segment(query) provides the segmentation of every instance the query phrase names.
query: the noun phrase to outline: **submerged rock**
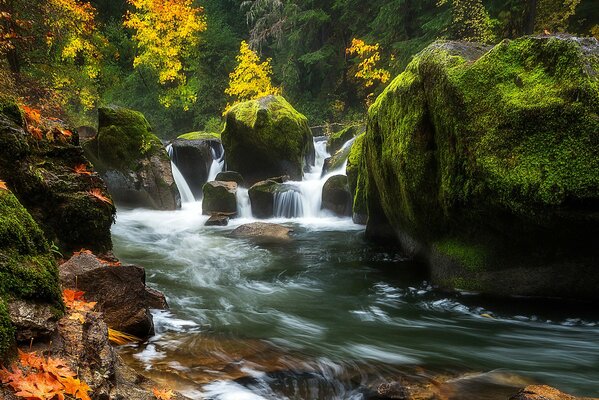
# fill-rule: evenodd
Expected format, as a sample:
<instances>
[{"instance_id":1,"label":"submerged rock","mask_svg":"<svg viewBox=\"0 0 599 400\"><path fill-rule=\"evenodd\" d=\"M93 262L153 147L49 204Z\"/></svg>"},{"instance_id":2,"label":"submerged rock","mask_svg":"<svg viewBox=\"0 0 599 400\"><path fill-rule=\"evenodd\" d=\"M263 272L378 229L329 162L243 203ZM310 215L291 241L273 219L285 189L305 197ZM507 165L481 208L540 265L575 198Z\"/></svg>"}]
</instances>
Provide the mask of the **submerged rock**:
<instances>
[{"instance_id":1,"label":"submerged rock","mask_svg":"<svg viewBox=\"0 0 599 400\"><path fill-rule=\"evenodd\" d=\"M208 220L206 221L205 226L227 226L229 223L230 216L221 214L212 214Z\"/></svg>"},{"instance_id":2,"label":"submerged rock","mask_svg":"<svg viewBox=\"0 0 599 400\"><path fill-rule=\"evenodd\" d=\"M226 123L222 136L223 145L226 152L227 166L231 169L239 172L244 178L248 185L252 185L271 176L288 175L295 180L301 180L304 167L314 162L314 148L312 138L306 117L299 113L283 98L279 96L268 96L255 100L247 101L233 106L226 115Z\"/></svg>"},{"instance_id":3,"label":"submerged rock","mask_svg":"<svg viewBox=\"0 0 599 400\"><path fill-rule=\"evenodd\" d=\"M187 183L196 199L202 198L202 187L208 180L211 166L214 158L213 153L218 157L222 157L222 146L220 140L215 138L208 138L204 139L177 139L171 142L172 150L172 160L179 170Z\"/></svg>"},{"instance_id":4,"label":"submerged rock","mask_svg":"<svg viewBox=\"0 0 599 400\"><path fill-rule=\"evenodd\" d=\"M180 206L180 196L173 177L169 157L160 140L153 133L149 124L143 115L136 111L117 107L99 108L99 122L98 133L95 138L85 143L84 147L86 154L100 173L116 203L133 207L143 207L162 210L174 210Z\"/></svg>"},{"instance_id":5,"label":"submerged rock","mask_svg":"<svg viewBox=\"0 0 599 400\"><path fill-rule=\"evenodd\" d=\"M204 215L219 214L223 214L236 215L237 211L237 203L236 196L238 185L234 182L230 182L212 181L205 184L203 188L203 197L202 207Z\"/></svg>"},{"instance_id":6,"label":"submerged rock","mask_svg":"<svg viewBox=\"0 0 599 400\"><path fill-rule=\"evenodd\" d=\"M104 313L104 320L108 326L116 330L132 334L140 338L146 338L154 333L153 320L149 309L163 309L168 308L163 294L146 286L145 281L145 270L141 267L130 265L111 266L104 264L92 254L83 253L74 256L68 261L60 266L60 281L64 288L75 288L85 292L85 300L98 302L96 308Z\"/></svg>"},{"instance_id":7,"label":"submerged rock","mask_svg":"<svg viewBox=\"0 0 599 400\"><path fill-rule=\"evenodd\" d=\"M321 208L330 211L339 216L352 216L352 198L349 187L347 176L343 175L336 175L329 178L324 184L322 192L322 203Z\"/></svg>"},{"instance_id":8,"label":"submerged rock","mask_svg":"<svg viewBox=\"0 0 599 400\"><path fill-rule=\"evenodd\" d=\"M596 268L599 249L594 242L599 235L599 144L597 140L599 100L597 85L599 42L592 38L583 39L566 36L540 36L502 42L493 48L471 43L453 42L434 43L414 58L406 70L391 83L370 108L360 175L365 177L369 218L367 233L381 232L388 224L406 253L425 259L430 264L433 281L441 286L504 295L554 296L583 299L599 299L599 274Z\"/></svg>"},{"instance_id":9,"label":"submerged rock","mask_svg":"<svg viewBox=\"0 0 599 400\"><path fill-rule=\"evenodd\" d=\"M237 172L233 171L226 171L218 173L215 180L218 181L233 182L237 183L240 188L244 185L244 180L242 176L242 175Z\"/></svg>"},{"instance_id":10,"label":"submerged rock","mask_svg":"<svg viewBox=\"0 0 599 400\"><path fill-rule=\"evenodd\" d=\"M289 234L293 231L292 229L281 225L269 223L256 222L239 226L230 235L236 238L246 238L261 244L268 243L273 243L286 242L292 239Z\"/></svg>"},{"instance_id":11,"label":"submerged rock","mask_svg":"<svg viewBox=\"0 0 599 400\"><path fill-rule=\"evenodd\" d=\"M579 397L575 397L564 393L554 388L548 386L542 385L535 385L531 386L528 386L520 391L519 393L509 398L509 400L598 400L595 398Z\"/></svg>"}]
</instances>

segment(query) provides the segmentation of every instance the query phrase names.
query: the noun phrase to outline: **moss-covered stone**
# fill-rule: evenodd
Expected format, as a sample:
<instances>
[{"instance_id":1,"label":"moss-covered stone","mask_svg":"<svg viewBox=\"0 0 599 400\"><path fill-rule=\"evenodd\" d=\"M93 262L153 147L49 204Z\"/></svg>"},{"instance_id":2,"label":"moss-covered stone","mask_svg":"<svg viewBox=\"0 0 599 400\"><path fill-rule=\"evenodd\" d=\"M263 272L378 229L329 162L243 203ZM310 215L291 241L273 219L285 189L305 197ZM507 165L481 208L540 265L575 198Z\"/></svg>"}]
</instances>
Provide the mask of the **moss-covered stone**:
<instances>
[{"instance_id":1,"label":"moss-covered stone","mask_svg":"<svg viewBox=\"0 0 599 400\"><path fill-rule=\"evenodd\" d=\"M0 296L0 363L4 360L6 352L8 351L14 341L14 328L11 322L6 305L3 299Z\"/></svg>"},{"instance_id":2,"label":"moss-covered stone","mask_svg":"<svg viewBox=\"0 0 599 400\"><path fill-rule=\"evenodd\" d=\"M343 175L334 175L327 180L323 186L321 198L322 199L321 208L330 211L339 216L351 216L352 210L352 197L349 188L347 176Z\"/></svg>"},{"instance_id":3,"label":"moss-covered stone","mask_svg":"<svg viewBox=\"0 0 599 400\"><path fill-rule=\"evenodd\" d=\"M173 177L169 157L159 138L153 133L150 125L142 114L136 111L118 107L105 107L99 109L99 117L98 134L91 140L83 144L86 153L106 183L113 198L118 204L166 210L174 210L180 206L180 196Z\"/></svg>"},{"instance_id":4,"label":"moss-covered stone","mask_svg":"<svg viewBox=\"0 0 599 400\"><path fill-rule=\"evenodd\" d=\"M288 190L283 183L286 179L269 179L264 181L258 182L249 189L248 193L250 200L253 217L264 219L274 217L274 201L276 193Z\"/></svg>"},{"instance_id":5,"label":"moss-covered stone","mask_svg":"<svg viewBox=\"0 0 599 400\"><path fill-rule=\"evenodd\" d=\"M216 214L225 214L236 215L237 211L237 202L236 197L237 187L237 183L233 182L226 182L214 181L212 182L207 182L203 187L203 199L202 204L203 214L207 215Z\"/></svg>"},{"instance_id":6,"label":"moss-covered stone","mask_svg":"<svg viewBox=\"0 0 599 400\"><path fill-rule=\"evenodd\" d=\"M346 168L346 174L348 178L348 183L350 191L352 195L352 209L353 219L355 223L366 224L367 220L367 215L365 182L366 178L365 174L359 174L363 164L363 148L365 133L361 133L356 139L352 145L348 156Z\"/></svg>"},{"instance_id":7,"label":"moss-covered stone","mask_svg":"<svg viewBox=\"0 0 599 400\"><path fill-rule=\"evenodd\" d=\"M365 132L365 126L360 124L348 126L341 130L337 132L332 133L328 138L327 143L327 152L333 154L337 152L345 143L353 138Z\"/></svg>"},{"instance_id":8,"label":"moss-covered stone","mask_svg":"<svg viewBox=\"0 0 599 400\"><path fill-rule=\"evenodd\" d=\"M298 180L302 178L303 168L314 159L314 150L312 136L305 117L294 109L285 99L279 96L268 96L260 99L249 101L238 104L231 108L227 114L225 127L222 134L222 139L226 154L227 165L229 169L237 171L242 174L248 184L252 184L272 176L288 175L293 179Z\"/></svg>"},{"instance_id":9,"label":"moss-covered stone","mask_svg":"<svg viewBox=\"0 0 599 400\"><path fill-rule=\"evenodd\" d=\"M209 132L200 131L196 132L192 132L184 134L178 136L179 139L194 140L202 140L221 139L221 133Z\"/></svg>"},{"instance_id":10,"label":"moss-covered stone","mask_svg":"<svg viewBox=\"0 0 599 400\"><path fill-rule=\"evenodd\" d=\"M597 255L591 240L599 234L599 166L597 133L599 129L599 45L596 40L567 37L527 37L512 41L505 41L491 49L480 45L455 42L438 42L425 49L388 87L370 108L364 146L365 166L359 170L366 175L370 225L387 220L399 235L421 244L426 253L443 254L454 261L448 268L431 267L438 281L449 282L456 278L484 282L485 291L503 294L561 295L566 297L597 298L590 287L599 283L599 274L584 276L580 274ZM515 268L546 273L535 281L515 282L509 276ZM571 270L566 279L555 272L567 264Z\"/></svg>"}]
</instances>

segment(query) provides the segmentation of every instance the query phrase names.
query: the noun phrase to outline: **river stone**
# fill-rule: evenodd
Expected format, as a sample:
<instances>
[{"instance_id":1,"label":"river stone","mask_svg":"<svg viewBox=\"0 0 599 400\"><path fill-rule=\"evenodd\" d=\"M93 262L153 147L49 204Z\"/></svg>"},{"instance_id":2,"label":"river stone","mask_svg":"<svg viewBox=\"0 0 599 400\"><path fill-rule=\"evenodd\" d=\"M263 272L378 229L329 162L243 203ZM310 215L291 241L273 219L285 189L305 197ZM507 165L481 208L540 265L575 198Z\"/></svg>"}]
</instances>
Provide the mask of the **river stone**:
<instances>
[{"instance_id":1,"label":"river stone","mask_svg":"<svg viewBox=\"0 0 599 400\"><path fill-rule=\"evenodd\" d=\"M209 174L213 161L213 157L212 152L214 151L218 157L222 151L222 146L219 139L212 138L206 139L177 139L171 142L172 150L172 160L179 170L187 183L196 199L200 199L203 195L202 190L203 185L208 181Z\"/></svg>"},{"instance_id":2,"label":"river stone","mask_svg":"<svg viewBox=\"0 0 599 400\"><path fill-rule=\"evenodd\" d=\"M16 329L16 339L20 342L27 342L31 340L36 340L46 338L52 334L55 330L58 319L55 309L50 305L29 300L12 300L8 302L8 310L11 321Z\"/></svg>"},{"instance_id":3,"label":"river stone","mask_svg":"<svg viewBox=\"0 0 599 400\"><path fill-rule=\"evenodd\" d=\"M160 139L153 133L150 125L143 115L136 111L118 107L103 107L98 109L99 117L98 134L91 140L83 144L86 154L106 183L114 201L118 204L133 207L143 207L161 210L174 210L180 206L180 196L172 174L170 159Z\"/></svg>"},{"instance_id":4,"label":"river stone","mask_svg":"<svg viewBox=\"0 0 599 400\"><path fill-rule=\"evenodd\" d=\"M212 214L208 220L206 221L205 226L227 226L229 223L230 216L225 215L221 214Z\"/></svg>"},{"instance_id":5,"label":"river stone","mask_svg":"<svg viewBox=\"0 0 599 400\"><path fill-rule=\"evenodd\" d=\"M339 216L352 216L352 197L349 188L347 176L343 175L336 175L331 177L325 182L322 192L322 203L321 208L330 211Z\"/></svg>"},{"instance_id":6,"label":"river stone","mask_svg":"<svg viewBox=\"0 0 599 400\"><path fill-rule=\"evenodd\" d=\"M216 176L215 181L235 182L237 183L239 187L243 187L244 183L244 179L243 179L242 175L237 172L233 171L223 171L225 172L221 172Z\"/></svg>"},{"instance_id":7,"label":"river stone","mask_svg":"<svg viewBox=\"0 0 599 400\"><path fill-rule=\"evenodd\" d=\"M314 163L315 152L311 133L307 123L307 118L292 107L283 97L273 95L236 104L227 112L225 128L222 133L222 139L226 154L228 168L239 172L244 178L248 186L272 176L281 175L289 175L292 179L301 180L304 169Z\"/></svg>"},{"instance_id":8,"label":"river stone","mask_svg":"<svg viewBox=\"0 0 599 400\"><path fill-rule=\"evenodd\" d=\"M60 280L63 287L85 291L85 300L97 302L97 309L104 313L104 319L110 328L135 335L140 338L147 338L154 333L153 320L149 309L164 309L168 308L163 294L146 286L144 268L132 265L124 265L115 267L104 265L93 255L83 253L75 256L59 267Z\"/></svg>"},{"instance_id":9,"label":"river stone","mask_svg":"<svg viewBox=\"0 0 599 400\"><path fill-rule=\"evenodd\" d=\"M256 218L265 219L274 217L274 195L283 188L282 182L285 181L285 177L280 177L278 178L274 178L259 182L253 185L248 192L252 211L252 215Z\"/></svg>"},{"instance_id":10,"label":"river stone","mask_svg":"<svg viewBox=\"0 0 599 400\"><path fill-rule=\"evenodd\" d=\"M289 234L294 230L290 228L277 224L257 222L256 223L244 224L235 229L230 235L236 238L246 238L259 243L273 243L286 242L292 239Z\"/></svg>"},{"instance_id":11,"label":"river stone","mask_svg":"<svg viewBox=\"0 0 599 400\"><path fill-rule=\"evenodd\" d=\"M544 385L531 385L533 386L528 386L512 397L508 400L598 400L597 398L581 397L577 397L566 394L554 388Z\"/></svg>"},{"instance_id":12,"label":"river stone","mask_svg":"<svg viewBox=\"0 0 599 400\"><path fill-rule=\"evenodd\" d=\"M444 41L432 44L413 59L404 72L392 81L369 109L367 129L364 141L364 161L359 173L366 177L368 219L367 236L390 225L394 240L399 241L404 253L427 262L434 283L449 290L457 288L501 296L543 296L596 301L599 297L598 245L599 229L599 130L597 85L599 48L598 39L543 35L502 41L493 48L475 43Z\"/></svg>"},{"instance_id":13,"label":"river stone","mask_svg":"<svg viewBox=\"0 0 599 400\"><path fill-rule=\"evenodd\" d=\"M223 214L236 215L237 211L237 203L236 196L238 185L234 182L212 181L205 184L203 188L203 198L202 207L204 215L219 214Z\"/></svg>"},{"instance_id":14,"label":"river stone","mask_svg":"<svg viewBox=\"0 0 599 400\"><path fill-rule=\"evenodd\" d=\"M365 132L365 125L352 125L346 127L340 131L331 133L328 137L327 142L327 152L331 154L335 153L342 148L343 145L354 137Z\"/></svg>"}]
</instances>

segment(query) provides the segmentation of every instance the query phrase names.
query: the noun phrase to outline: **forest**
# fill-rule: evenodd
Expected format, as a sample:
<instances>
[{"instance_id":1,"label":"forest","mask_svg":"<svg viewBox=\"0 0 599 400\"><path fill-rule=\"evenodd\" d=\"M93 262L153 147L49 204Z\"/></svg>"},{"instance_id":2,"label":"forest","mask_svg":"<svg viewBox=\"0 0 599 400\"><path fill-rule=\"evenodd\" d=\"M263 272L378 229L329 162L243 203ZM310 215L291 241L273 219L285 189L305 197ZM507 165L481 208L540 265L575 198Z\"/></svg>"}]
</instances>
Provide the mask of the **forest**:
<instances>
[{"instance_id":1,"label":"forest","mask_svg":"<svg viewBox=\"0 0 599 400\"><path fill-rule=\"evenodd\" d=\"M581 36L599 36L599 7L594 0L486 0L377 0L363 2L352 0L316 1L268 0L141 1L63 0L40 1L4 0L0 6L1 48L3 54L2 91L17 96L33 107L59 115L74 126L94 125L98 105L117 104L144 112L161 137L170 138L192 131L221 132L223 112L231 102L258 97L266 92L280 92L315 124L361 120L368 106L394 76L403 70L412 57L436 39L456 39L493 44L527 34L567 32ZM234 87L254 68L252 79L260 84L252 88ZM231 75L240 62L244 62L236 79Z\"/></svg>"}]
</instances>

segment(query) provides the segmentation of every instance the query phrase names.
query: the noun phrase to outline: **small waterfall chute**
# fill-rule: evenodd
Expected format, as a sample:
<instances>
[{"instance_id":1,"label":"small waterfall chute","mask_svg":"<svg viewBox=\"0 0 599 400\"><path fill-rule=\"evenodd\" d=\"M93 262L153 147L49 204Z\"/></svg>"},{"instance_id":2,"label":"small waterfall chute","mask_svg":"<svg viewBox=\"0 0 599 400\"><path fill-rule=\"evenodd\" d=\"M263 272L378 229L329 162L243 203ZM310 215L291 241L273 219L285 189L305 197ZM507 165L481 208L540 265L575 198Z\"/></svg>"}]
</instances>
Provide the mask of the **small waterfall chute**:
<instances>
[{"instance_id":1,"label":"small waterfall chute","mask_svg":"<svg viewBox=\"0 0 599 400\"><path fill-rule=\"evenodd\" d=\"M239 187L237 191L236 197L237 203L237 213L239 218L251 218L252 214L251 205L249 196L248 189Z\"/></svg>"},{"instance_id":2,"label":"small waterfall chute","mask_svg":"<svg viewBox=\"0 0 599 400\"><path fill-rule=\"evenodd\" d=\"M208 182L214 181L219 173L223 171L224 167L225 160L224 153L224 148L220 142L215 142L215 145L211 146L211 152L213 160L209 171L208 178Z\"/></svg>"},{"instance_id":3,"label":"small waterfall chute","mask_svg":"<svg viewBox=\"0 0 599 400\"><path fill-rule=\"evenodd\" d=\"M304 203L301 191L294 187L288 187L288 190L283 190L279 191L274 194L274 204L273 213L276 218L298 218L304 216Z\"/></svg>"},{"instance_id":4,"label":"small waterfall chute","mask_svg":"<svg viewBox=\"0 0 599 400\"><path fill-rule=\"evenodd\" d=\"M184 177L174 162L174 150L171 143L166 148L168 154L171 161L171 167L174 180L177 187L181 196L181 203L190 203L195 202L195 198L191 190Z\"/></svg>"}]
</instances>

